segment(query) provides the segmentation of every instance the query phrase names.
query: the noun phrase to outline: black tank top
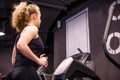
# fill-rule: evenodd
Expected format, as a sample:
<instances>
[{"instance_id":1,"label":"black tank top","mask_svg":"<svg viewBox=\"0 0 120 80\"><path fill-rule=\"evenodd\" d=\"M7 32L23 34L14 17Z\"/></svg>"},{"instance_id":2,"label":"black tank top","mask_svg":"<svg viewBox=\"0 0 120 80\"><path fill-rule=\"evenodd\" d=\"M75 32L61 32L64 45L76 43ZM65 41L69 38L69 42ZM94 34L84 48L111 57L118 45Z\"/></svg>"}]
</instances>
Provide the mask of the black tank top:
<instances>
[{"instance_id":1,"label":"black tank top","mask_svg":"<svg viewBox=\"0 0 120 80\"><path fill-rule=\"evenodd\" d=\"M39 66L39 65L26 57L16 48L16 58L15 62L14 67L27 66L32 66L36 68ZM40 37L37 38L32 40L31 40L29 44L28 45L34 54L39 57L43 52L44 54L44 46L42 41ZM20 37L20 34L18 34L17 38L16 36L15 47L17 43L17 42Z\"/></svg>"}]
</instances>

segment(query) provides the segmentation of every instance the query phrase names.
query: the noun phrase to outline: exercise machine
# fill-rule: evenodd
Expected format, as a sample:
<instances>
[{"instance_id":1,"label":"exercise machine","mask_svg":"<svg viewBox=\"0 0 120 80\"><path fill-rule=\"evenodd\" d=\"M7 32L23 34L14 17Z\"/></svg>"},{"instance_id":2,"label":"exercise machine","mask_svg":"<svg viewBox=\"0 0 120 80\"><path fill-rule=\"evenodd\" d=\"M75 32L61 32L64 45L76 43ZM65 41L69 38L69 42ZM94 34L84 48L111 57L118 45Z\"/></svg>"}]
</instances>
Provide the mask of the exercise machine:
<instances>
[{"instance_id":1,"label":"exercise machine","mask_svg":"<svg viewBox=\"0 0 120 80\"><path fill-rule=\"evenodd\" d=\"M44 73L45 68L43 66L38 69L37 72L41 80L100 80L100 79L93 70L86 66L85 64L88 59L89 59L90 53L84 53L79 49L77 49L81 52L79 53L74 55L66 58L60 63L56 69L53 74L48 74Z\"/></svg>"}]
</instances>

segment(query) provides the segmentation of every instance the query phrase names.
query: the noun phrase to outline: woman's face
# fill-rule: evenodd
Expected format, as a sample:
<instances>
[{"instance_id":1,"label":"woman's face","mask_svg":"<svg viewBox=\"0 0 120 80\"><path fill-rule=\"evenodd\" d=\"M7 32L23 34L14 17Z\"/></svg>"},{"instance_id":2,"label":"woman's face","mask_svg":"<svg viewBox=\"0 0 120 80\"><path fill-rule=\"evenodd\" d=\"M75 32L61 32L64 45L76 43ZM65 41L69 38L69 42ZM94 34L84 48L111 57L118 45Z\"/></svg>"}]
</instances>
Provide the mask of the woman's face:
<instances>
[{"instance_id":1,"label":"woman's face","mask_svg":"<svg viewBox=\"0 0 120 80\"><path fill-rule=\"evenodd\" d=\"M35 23L37 27L40 27L41 21L41 13L39 13L36 18L36 19Z\"/></svg>"}]
</instances>

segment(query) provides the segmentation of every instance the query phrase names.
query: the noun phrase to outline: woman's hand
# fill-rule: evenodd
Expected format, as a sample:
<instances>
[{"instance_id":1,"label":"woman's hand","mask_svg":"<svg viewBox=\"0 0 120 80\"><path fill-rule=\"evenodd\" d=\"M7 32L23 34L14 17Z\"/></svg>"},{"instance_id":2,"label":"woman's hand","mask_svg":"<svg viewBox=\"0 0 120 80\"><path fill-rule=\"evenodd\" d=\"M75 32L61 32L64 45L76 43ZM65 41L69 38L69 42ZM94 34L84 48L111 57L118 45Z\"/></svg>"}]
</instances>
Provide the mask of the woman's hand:
<instances>
[{"instance_id":1,"label":"woman's hand","mask_svg":"<svg viewBox=\"0 0 120 80\"><path fill-rule=\"evenodd\" d=\"M40 58L42 57L46 57L46 54L42 54L41 53Z\"/></svg>"},{"instance_id":2,"label":"woman's hand","mask_svg":"<svg viewBox=\"0 0 120 80\"><path fill-rule=\"evenodd\" d=\"M40 55L39 61L39 65L43 65L45 67L49 66L48 65L48 56L47 58L45 54L41 54L43 55Z\"/></svg>"}]
</instances>

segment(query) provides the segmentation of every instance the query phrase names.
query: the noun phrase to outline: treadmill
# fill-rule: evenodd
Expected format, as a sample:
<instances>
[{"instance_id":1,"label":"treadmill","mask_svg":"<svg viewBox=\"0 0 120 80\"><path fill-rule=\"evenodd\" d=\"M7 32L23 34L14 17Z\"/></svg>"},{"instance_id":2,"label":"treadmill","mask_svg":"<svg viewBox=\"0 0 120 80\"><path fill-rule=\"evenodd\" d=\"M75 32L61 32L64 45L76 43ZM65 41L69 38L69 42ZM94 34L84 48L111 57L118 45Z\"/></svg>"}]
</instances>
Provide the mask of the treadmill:
<instances>
[{"instance_id":1,"label":"treadmill","mask_svg":"<svg viewBox=\"0 0 120 80\"><path fill-rule=\"evenodd\" d=\"M79 48L77 49L81 52L79 53L66 58L60 63L56 69L53 74L48 74L44 73L45 68L44 67L40 67L37 71L38 74L41 79L42 80L100 80L100 79L96 74L94 71L95 70L90 69L87 65L86 67L86 63L89 59L90 61L90 53L86 53L82 52Z\"/></svg>"}]
</instances>

